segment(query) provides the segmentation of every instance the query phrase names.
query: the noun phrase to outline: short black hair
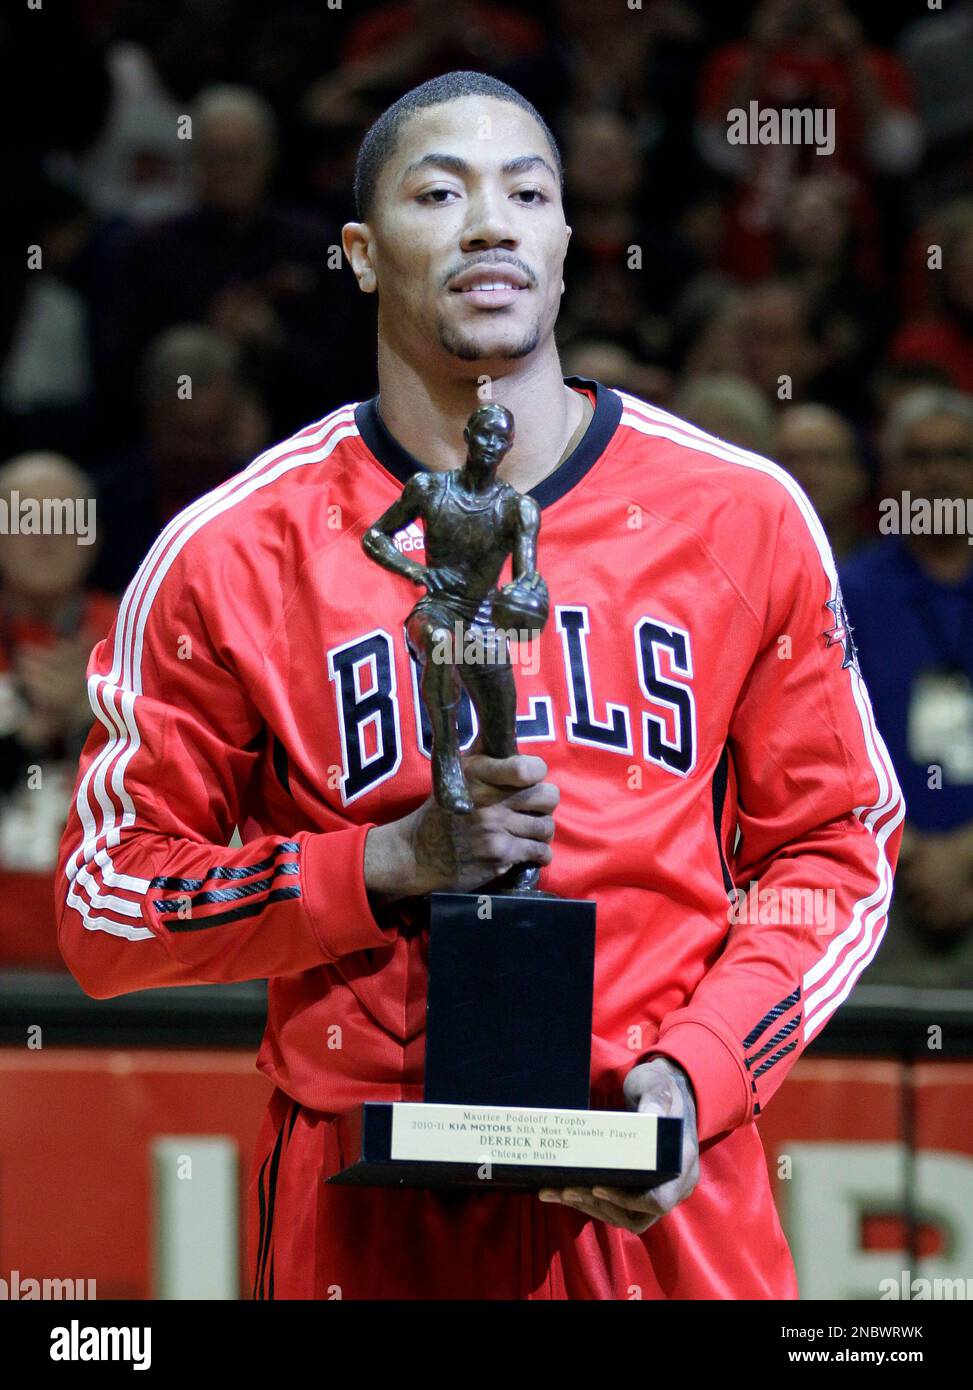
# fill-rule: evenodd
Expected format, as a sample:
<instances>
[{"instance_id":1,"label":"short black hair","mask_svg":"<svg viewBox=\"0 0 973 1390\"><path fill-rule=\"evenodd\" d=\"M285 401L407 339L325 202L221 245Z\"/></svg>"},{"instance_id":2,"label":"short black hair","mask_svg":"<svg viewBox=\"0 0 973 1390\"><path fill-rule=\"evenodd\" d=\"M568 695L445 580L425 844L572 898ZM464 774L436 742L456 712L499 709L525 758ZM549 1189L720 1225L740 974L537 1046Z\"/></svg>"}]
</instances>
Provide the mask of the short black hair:
<instances>
[{"instance_id":1,"label":"short black hair","mask_svg":"<svg viewBox=\"0 0 973 1390\"><path fill-rule=\"evenodd\" d=\"M367 130L358 153L355 172L354 193L358 220L364 221L370 213L379 176L395 149L399 132L404 122L420 111L470 95L489 96L518 106L535 119L543 131L552 151L562 196L564 191L563 165L560 150L552 132L533 104L513 87L497 78L475 71L453 71L432 79L410 90L392 104Z\"/></svg>"}]
</instances>

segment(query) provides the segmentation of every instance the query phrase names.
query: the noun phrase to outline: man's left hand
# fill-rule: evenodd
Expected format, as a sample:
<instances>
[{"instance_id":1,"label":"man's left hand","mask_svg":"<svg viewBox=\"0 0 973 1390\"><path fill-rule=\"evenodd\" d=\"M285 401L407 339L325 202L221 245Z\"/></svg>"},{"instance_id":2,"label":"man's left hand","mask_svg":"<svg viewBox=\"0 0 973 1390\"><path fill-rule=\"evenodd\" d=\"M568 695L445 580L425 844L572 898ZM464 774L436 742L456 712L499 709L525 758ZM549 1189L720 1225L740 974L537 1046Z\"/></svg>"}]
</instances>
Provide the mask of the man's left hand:
<instances>
[{"instance_id":1,"label":"man's left hand","mask_svg":"<svg viewBox=\"0 0 973 1390\"><path fill-rule=\"evenodd\" d=\"M663 1057L656 1057L632 1068L625 1080L624 1091L629 1106L639 1112L683 1118L682 1169L676 1178L645 1192L598 1186L592 1189L544 1189L538 1194L541 1200L561 1203L592 1217L638 1234L642 1233L692 1193L699 1178L699 1157L695 1099L687 1075L678 1065Z\"/></svg>"}]
</instances>

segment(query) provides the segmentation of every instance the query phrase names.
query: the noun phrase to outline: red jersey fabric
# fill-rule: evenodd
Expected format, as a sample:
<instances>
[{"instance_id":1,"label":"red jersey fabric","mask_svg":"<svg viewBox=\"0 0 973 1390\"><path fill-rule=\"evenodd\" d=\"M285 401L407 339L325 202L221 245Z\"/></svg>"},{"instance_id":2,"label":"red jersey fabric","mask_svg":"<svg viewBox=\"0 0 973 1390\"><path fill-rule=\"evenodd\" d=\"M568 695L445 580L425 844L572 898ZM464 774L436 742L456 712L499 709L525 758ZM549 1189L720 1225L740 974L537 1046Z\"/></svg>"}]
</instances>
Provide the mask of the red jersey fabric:
<instances>
[{"instance_id":1,"label":"red jersey fabric","mask_svg":"<svg viewBox=\"0 0 973 1390\"><path fill-rule=\"evenodd\" d=\"M754 1121L806 1046L848 994L883 935L904 806L859 673L828 543L808 500L784 470L625 393L570 378L594 397L595 413L576 451L531 493L542 509L538 556L553 602L536 669L517 669L519 746L543 756L561 792L552 864L541 871L540 888L598 903L592 1070L593 1105L623 1108L622 1079L640 1057L664 1052L687 1070L697 1094L702 1177L692 1196L640 1238L551 1211L540 1217L516 1198L356 1193L321 1186L329 1118L367 1099L421 1099L427 944L408 903L374 908L362 878L367 829L409 813L430 794L429 735L402 627L418 589L367 559L359 540L419 465L387 432L375 400L341 408L258 458L250 467L185 510L162 533L127 590L111 635L93 651L88 678L97 720L82 755L74 807L61 844L57 898L62 952L82 986L97 997L160 986L269 977L269 1020L257 1063L280 1089L263 1135L254 1211L271 1201L270 1175L293 1140L305 1217L320 1227L300 1255L364 1269L367 1241L341 1213L380 1211L383 1248L410 1241L431 1201L454 1213L444 1269L470 1260L463 1236L495 1222L528 1296L625 1297L623 1272L633 1260L652 1297L793 1297L796 1289ZM585 1268L585 1249L596 1259L590 1278L539 1286L528 1269ZM276 1287L323 1293L276 1258ZM829 911L796 921L791 899L814 892ZM422 560L422 530L413 523L397 540ZM466 700L459 711L464 747L476 736ZM728 905L735 887L748 893L747 904ZM371 1296L395 1296L393 1276ZM227 847L236 824L246 843Z\"/></svg>"}]
</instances>

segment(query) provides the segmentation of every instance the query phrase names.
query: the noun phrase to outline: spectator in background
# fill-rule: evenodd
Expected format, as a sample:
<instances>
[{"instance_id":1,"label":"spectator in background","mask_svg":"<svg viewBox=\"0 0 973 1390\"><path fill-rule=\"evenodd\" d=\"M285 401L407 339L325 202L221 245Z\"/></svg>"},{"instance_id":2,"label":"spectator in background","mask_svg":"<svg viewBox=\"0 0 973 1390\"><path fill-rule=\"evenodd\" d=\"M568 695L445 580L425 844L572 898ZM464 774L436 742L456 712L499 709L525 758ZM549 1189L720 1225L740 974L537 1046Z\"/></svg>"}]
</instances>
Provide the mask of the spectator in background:
<instances>
[{"instance_id":1,"label":"spectator in background","mask_svg":"<svg viewBox=\"0 0 973 1390\"><path fill-rule=\"evenodd\" d=\"M8 221L13 248L0 263L0 448L7 452L36 447L45 440L66 447L74 436L86 433L94 386L90 314L84 296L69 280L70 267L86 234L86 209L81 201L65 189L39 179L21 192L16 206L9 210Z\"/></svg>"},{"instance_id":2,"label":"spectator in background","mask_svg":"<svg viewBox=\"0 0 973 1390\"><path fill-rule=\"evenodd\" d=\"M112 593L123 590L160 530L182 508L244 467L267 445L272 434L259 395L242 377L240 348L225 334L198 324L167 329L151 346L144 364L142 395L145 439L116 456L99 472L99 510L105 541L94 576L100 587Z\"/></svg>"},{"instance_id":3,"label":"spectator in background","mask_svg":"<svg viewBox=\"0 0 973 1390\"><path fill-rule=\"evenodd\" d=\"M915 86L926 142L926 156L909 189L913 201L921 211L969 187L971 146L973 142L973 84L969 78L973 67L973 0L955 0L947 6L928 5L929 12L915 20L903 34L898 50Z\"/></svg>"},{"instance_id":4,"label":"spectator in background","mask_svg":"<svg viewBox=\"0 0 973 1390\"><path fill-rule=\"evenodd\" d=\"M499 74L535 103L561 142L566 143L573 119L603 113L616 114L633 129L654 203L674 214L685 201L699 167L692 143L692 96L699 59L698 49L702 28L696 5L684 0L644 0L640 5L621 5L611 11L588 0L555 0L548 44L542 51L507 65Z\"/></svg>"},{"instance_id":5,"label":"spectator in background","mask_svg":"<svg viewBox=\"0 0 973 1390\"><path fill-rule=\"evenodd\" d=\"M338 8L325 4L309 4L304 0L284 0L284 4L252 10L244 22L239 66L232 71L234 80L247 82L273 106L278 124L278 155L274 178L275 189L312 210L312 199L327 187L327 199L340 207L346 221L353 211L353 164L337 159L336 141L331 137L335 126L326 120L320 132L307 118L307 96L321 78L323 70L335 65L346 28L357 20L356 7ZM342 132L341 144L351 143L352 131L363 134L361 122L345 123L343 119L337 124L347 127L347 142Z\"/></svg>"},{"instance_id":6,"label":"spectator in background","mask_svg":"<svg viewBox=\"0 0 973 1390\"><path fill-rule=\"evenodd\" d=\"M746 293L740 311L742 361L738 367L773 401L802 401L812 396L821 397L823 388L822 378L828 361L824 347L814 333L810 306L806 295L798 285L782 280L769 280L751 287Z\"/></svg>"},{"instance_id":7,"label":"spectator in background","mask_svg":"<svg viewBox=\"0 0 973 1390\"><path fill-rule=\"evenodd\" d=\"M727 216L723 189L718 180L708 175L700 179L679 214L676 224L680 235L699 263L712 276L722 280L728 279L721 267L723 249L727 233Z\"/></svg>"},{"instance_id":8,"label":"spectator in background","mask_svg":"<svg viewBox=\"0 0 973 1390\"><path fill-rule=\"evenodd\" d=\"M860 509L869 492L869 475L862 461L855 432L843 417L828 407L817 404L785 406L778 418L771 451L772 457L793 475L807 493L826 530L836 559L843 560L861 544Z\"/></svg>"},{"instance_id":9,"label":"spectator in background","mask_svg":"<svg viewBox=\"0 0 973 1390\"><path fill-rule=\"evenodd\" d=\"M668 330L665 314L699 266L695 257L683 239L646 215L646 200L641 195L645 175L633 125L613 112L597 112L571 120L565 151L565 200L567 220L572 229L565 266L566 290L559 319L558 341L570 341L577 335L596 333L625 342L633 352L660 362L668 352Z\"/></svg>"},{"instance_id":10,"label":"spectator in background","mask_svg":"<svg viewBox=\"0 0 973 1390\"><path fill-rule=\"evenodd\" d=\"M878 978L904 983L973 985L973 550L966 527L973 495L973 398L945 389L923 388L900 400L889 419L884 433L883 530L896 529L846 562L841 571L842 586L878 724L887 743L905 795L908 818L897 878L897 922L877 960ZM932 533L917 532L911 504L916 499L958 505L959 531L940 523Z\"/></svg>"},{"instance_id":11,"label":"spectator in background","mask_svg":"<svg viewBox=\"0 0 973 1390\"><path fill-rule=\"evenodd\" d=\"M676 394L674 410L677 415L722 439L762 455L767 455L770 450L774 417L774 411L764 392L744 378L729 372L699 375L689 379Z\"/></svg>"},{"instance_id":12,"label":"spectator in background","mask_svg":"<svg viewBox=\"0 0 973 1390\"><path fill-rule=\"evenodd\" d=\"M673 359L686 377L722 372L745 376L774 404L815 399L839 406L848 394L860 405L860 386L832 367L831 356L822 336L820 317L814 314L809 294L796 280L770 279L742 289L716 275L705 273L693 280L674 307L672 329Z\"/></svg>"},{"instance_id":13,"label":"spectator in background","mask_svg":"<svg viewBox=\"0 0 973 1390\"><path fill-rule=\"evenodd\" d=\"M901 267L896 277L894 300L900 318L918 318L937 312L941 303L941 272L930 274L935 264L934 259L944 246L951 244L956 233L961 235L973 212L973 197L966 196L941 204L927 213L912 229L904 245Z\"/></svg>"},{"instance_id":14,"label":"spectator in background","mask_svg":"<svg viewBox=\"0 0 973 1390\"><path fill-rule=\"evenodd\" d=\"M134 389L133 371L152 338L171 324L198 321L224 331L240 345L249 375L260 385L271 412L274 435L286 434L345 400L356 399L373 389L372 349L366 345L369 321L353 278L342 262L339 227L280 207L269 195L268 186L275 155L275 125L269 105L248 89L222 86L205 90L193 111L193 144L198 203L192 211L137 232L118 266L115 298L119 311L113 338L116 368Z\"/></svg>"},{"instance_id":15,"label":"spectator in background","mask_svg":"<svg viewBox=\"0 0 973 1390\"><path fill-rule=\"evenodd\" d=\"M833 375L850 382L856 395L860 378L879 360L894 321L894 307L888 296L879 291L876 277L862 276L854 249L859 232L852 217L850 181L832 174L815 173L796 180L782 217L780 267L788 279L801 287L822 339Z\"/></svg>"},{"instance_id":16,"label":"spectator in background","mask_svg":"<svg viewBox=\"0 0 973 1390\"><path fill-rule=\"evenodd\" d=\"M714 373L740 373L744 350L743 321L744 293L720 277L705 274L697 277L680 297L673 309L671 332L671 355L675 367L687 378Z\"/></svg>"},{"instance_id":17,"label":"spectator in background","mask_svg":"<svg viewBox=\"0 0 973 1390\"><path fill-rule=\"evenodd\" d=\"M890 363L912 366L932 366L940 368L956 388L965 392L973 392L973 203L966 199L956 207L952 216L940 218L942 261L942 269L926 271L935 292L938 288L938 307L905 322L894 336L888 354Z\"/></svg>"},{"instance_id":18,"label":"spectator in background","mask_svg":"<svg viewBox=\"0 0 973 1390\"><path fill-rule=\"evenodd\" d=\"M183 211L190 204L189 141L177 138L179 118L187 113L187 104L169 90L150 49L133 41L121 40L109 45L105 56L110 92L104 123L97 136L75 165L90 205L101 216L121 216L139 223Z\"/></svg>"},{"instance_id":19,"label":"spectator in background","mask_svg":"<svg viewBox=\"0 0 973 1390\"><path fill-rule=\"evenodd\" d=\"M0 548L0 960L60 967L54 922L51 874L80 754L92 718L84 677L90 649L109 631L117 604L91 587L87 579L98 547L91 528L93 481L64 456L36 453L17 457L0 468L0 500L19 515L26 502L60 498L78 506L82 524L58 534L29 532L9 526Z\"/></svg>"},{"instance_id":20,"label":"spectator in background","mask_svg":"<svg viewBox=\"0 0 973 1390\"><path fill-rule=\"evenodd\" d=\"M749 42L727 44L713 53L704 69L700 85L697 136L700 152L712 169L735 182L724 257L727 270L750 281L773 272L775 242L790 202L795 178L819 169L823 159L810 144L733 144L728 139L728 111L757 102L759 109L808 109L834 112L835 149L829 160L854 182L855 219L861 231L862 269L876 270L883 260L877 234L874 179L906 176L917 166L922 150L921 126L915 116L908 78L895 56L865 43L858 20L840 0L764 0L754 9Z\"/></svg>"}]
</instances>

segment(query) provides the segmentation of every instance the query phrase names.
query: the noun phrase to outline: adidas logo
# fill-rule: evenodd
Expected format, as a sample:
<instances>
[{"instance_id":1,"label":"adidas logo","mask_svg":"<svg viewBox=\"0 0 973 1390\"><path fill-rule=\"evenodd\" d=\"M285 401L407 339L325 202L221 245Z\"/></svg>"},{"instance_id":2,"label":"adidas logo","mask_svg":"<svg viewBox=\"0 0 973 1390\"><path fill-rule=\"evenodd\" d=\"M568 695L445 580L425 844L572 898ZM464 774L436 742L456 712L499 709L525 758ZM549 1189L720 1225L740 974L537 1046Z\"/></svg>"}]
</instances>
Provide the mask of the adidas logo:
<instances>
[{"instance_id":1,"label":"adidas logo","mask_svg":"<svg viewBox=\"0 0 973 1390\"><path fill-rule=\"evenodd\" d=\"M394 535L393 540L400 553L408 553L418 550L424 550L424 534L418 522L412 522L405 528Z\"/></svg>"}]
</instances>

